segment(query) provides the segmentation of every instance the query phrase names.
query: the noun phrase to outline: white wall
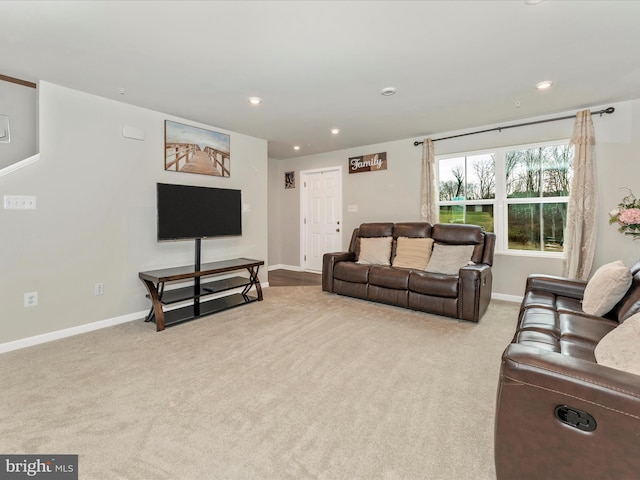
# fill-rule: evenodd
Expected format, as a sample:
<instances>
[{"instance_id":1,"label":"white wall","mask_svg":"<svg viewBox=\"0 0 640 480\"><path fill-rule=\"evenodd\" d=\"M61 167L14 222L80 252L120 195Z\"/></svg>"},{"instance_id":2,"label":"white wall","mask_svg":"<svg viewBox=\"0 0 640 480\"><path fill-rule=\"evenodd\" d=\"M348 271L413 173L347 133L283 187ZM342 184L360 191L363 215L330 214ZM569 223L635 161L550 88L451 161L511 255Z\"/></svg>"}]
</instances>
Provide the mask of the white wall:
<instances>
[{"instance_id":1,"label":"white wall","mask_svg":"<svg viewBox=\"0 0 640 480\"><path fill-rule=\"evenodd\" d=\"M270 204L279 208L279 218L272 214L269 225L270 261L272 265L299 266L300 232L299 222L300 188L285 190L283 183L284 172L294 170L298 179L300 171L337 165L343 165L343 215L344 225L343 246L346 250L353 229L361 223L373 221L419 221L419 202L421 147L413 147L413 141L422 139L411 138L404 140L284 160L269 160ZM594 268L610 261L621 259L629 266L640 258L640 242L635 242L617 232L615 227L608 224L608 212L615 207L624 195L622 187L630 188L640 197L640 100L601 106L592 106L592 112L613 105L616 109L615 114L594 117L597 141L597 166L599 174L599 213L598 244ZM436 155L571 138L573 129L572 119L435 142ZM522 295L525 280L529 273L561 274L562 260L555 258L545 258L508 254L496 254L494 269L494 294L517 297ZM349 157L374 153L387 151L388 171L348 174L347 162ZM522 122L575 114L571 111L523 120ZM467 131L434 133L428 136L435 139ZM348 204L358 204L359 213L347 213ZM501 125L487 125L466 131L483 130ZM271 245L287 244L287 249L279 250Z\"/></svg>"},{"instance_id":2,"label":"white wall","mask_svg":"<svg viewBox=\"0 0 640 480\"><path fill-rule=\"evenodd\" d=\"M8 166L32 156L37 153L37 101L37 91L33 88L5 81L0 80L0 115L8 115L10 124L10 143L0 142L0 170Z\"/></svg>"},{"instance_id":3,"label":"white wall","mask_svg":"<svg viewBox=\"0 0 640 480\"><path fill-rule=\"evenodd\" d=\"M40 161L0 178L0 195L37 195L37 209L33 211L0 210L0 266L0 344L147 310L150 305L138 271L194 263L194 241L157 243L156 238L155 185L159 182L242 189L243 204L250 204L250 211L243 214L243 234L241 238L202 240L202 262L241 256L267 260L267 145L266 141L80 92L44 82L39 85L40 138ZM231 178L226 178L164 171L164 119L174 120L231 134ZM146 137L144 142L125 138L120 134L124 124L144 130ZM23 293L38 291L39 306L28 308L23 307ZM104 282L104 296L94 296L94 284Z\"/></svg>"}]
</instances>

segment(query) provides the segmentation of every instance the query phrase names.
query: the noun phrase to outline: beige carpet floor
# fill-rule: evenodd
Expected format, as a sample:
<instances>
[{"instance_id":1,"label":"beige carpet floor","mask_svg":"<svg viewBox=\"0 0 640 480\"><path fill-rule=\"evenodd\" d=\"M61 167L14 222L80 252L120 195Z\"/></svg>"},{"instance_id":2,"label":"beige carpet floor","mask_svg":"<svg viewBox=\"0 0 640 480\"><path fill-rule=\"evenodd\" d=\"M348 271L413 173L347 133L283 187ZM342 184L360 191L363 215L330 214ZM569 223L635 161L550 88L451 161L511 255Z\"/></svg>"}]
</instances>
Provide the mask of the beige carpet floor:
<instances>
[{"instance_id":1,"label":"beige carpet floor","mask_svg":"<svg viewBox=\"0 0 640 480\"><path fill-rule=\"evenodd\" d=\"M494 479L493 448L493 422L500 356L514 332L518 305L494 300L479 325L325 293L317 287L273 287L265 289L263 301L157 332L154 325L138 321L0 355L0 453L79 454L79 478L100 480L225 479Z\"/></svg>"}]
</instances>

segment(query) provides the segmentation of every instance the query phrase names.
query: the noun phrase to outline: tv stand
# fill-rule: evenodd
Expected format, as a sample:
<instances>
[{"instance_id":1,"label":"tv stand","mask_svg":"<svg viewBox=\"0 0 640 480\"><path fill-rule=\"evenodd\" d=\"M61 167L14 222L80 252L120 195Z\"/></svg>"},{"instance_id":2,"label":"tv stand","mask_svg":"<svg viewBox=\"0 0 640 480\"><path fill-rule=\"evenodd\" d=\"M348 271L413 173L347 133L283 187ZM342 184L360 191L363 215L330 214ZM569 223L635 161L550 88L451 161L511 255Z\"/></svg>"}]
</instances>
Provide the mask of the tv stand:
<instances>
[{"instance_id":1,"label":"tv stand","mask_svg":"<svg viewBox=\"0 0 640 480\"><path fill-rule=\"evenodd\" d=\"M198 260L194 266L186 266L149 271L139 273L139 277L143 282L148 291L148 296L152 302L152 308L144 321L156 321L156 331L162 331L166 327L256 301L263 301L262 289L258 276L259 266L264 265L264 261L244 258L238 258L229 260L201 264ZM236 271L248 270L249 278L240 276L213 280L201 284L201 279ZM165 290L165 283L184 281L190 279L194 280L193 286L180 287L175 289ZM239 288L243 288L241 292L227 295L205 301L200 301L204 297ZM165 311L163 306L188 301L188 305ZM250 296L249 291L254 287L256 296Z\"/></svg>"}]
</instances>

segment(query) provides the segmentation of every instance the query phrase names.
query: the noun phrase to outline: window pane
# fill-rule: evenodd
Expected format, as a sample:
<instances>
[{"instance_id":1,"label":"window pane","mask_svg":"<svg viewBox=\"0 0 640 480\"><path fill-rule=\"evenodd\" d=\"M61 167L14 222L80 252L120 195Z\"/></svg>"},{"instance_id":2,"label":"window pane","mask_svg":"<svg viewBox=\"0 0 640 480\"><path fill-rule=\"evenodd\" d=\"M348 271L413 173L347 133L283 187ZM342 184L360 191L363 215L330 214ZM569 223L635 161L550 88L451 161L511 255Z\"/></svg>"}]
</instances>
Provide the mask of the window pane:
<instances>
[{"instance_id":1,"label":"window pane","mask_svg":"<svg viewBox=\"0 0 640 480\"><path fill-rule=\"evenodd\" d=\"M522 250L540 250L540 210L541 204L509 204L508 209L508 248Z\"/></svg>"},{"instance_id":2,"label":"window pane","mask_svg":"<svg viewBox=\"0 0 640 480\"><path fill-rule=\"evenodd\" d=\"M449 205L447 206L440 206L440 223L451 223L470 224L482 226L488 232L494 232L494 205Z\"/></svg>"},{"instance_id":3,"label":"window pane","mask_svg":"<svg viewBox=\"0 0 640 480\"><path fill-rule=\"evenodd\" d=\"M465 215L464 209L464 205L450 205L446 206L440 206L440 210L439 223L458 223L463 224Z\"/></svg>"},{"instance_id":4,"label":"window pane","mask_svg":"<svg viewBox=\"0 0 640 480\"><path fill-rule=\"evenodd\" d=\"M494 154L483 154L485 155L467 156L467 184L466 188L467 194L467 199L471 200L488 199L495 199L495 161Z\"/></svg>"},{"instance_id":5,"label":"window pane","mask_svg":"<svg viewBox=\"0 0 640 480\"><path fill-rule=\"evenodd\" d=\"M567 203L562 203L528 204L514 204L508 205L508 231L509 249L530 250L554 252L563 252L564 228L566 223Z\"/></svg>"},{"instance_id":6,"label":"window pane","mask_svg":"<svg viewBox=\"0 0 640 480\"><path fill-rule=\"evenodd\" d=\"M439 201L465 200L464 186L465 182L465 157L445 159L439 161Z\"/></svg>"},{"instance_id":7,"label":"window pane","mask_svg":"<svg viewBox=\"0 0 640 480\"><path fill-rule=\"evenodd\" d=\"M543 250L553 252L563 252L564 228L566 223L567 203L549 203L542 205L543 209L543 225L544 239Z\"/></svg>"},{"instance_id":8,"label":"window pane","mask_svg":"<svg viewBox=\"0 0 640 480\"><path fill-rule=\"evenodd\" d=\"M482 226L486 232L494 232L494 205L467 205L466 212L466 222L464 223Z\"/></svg>"},{"instance_id":9,"label":"window pane","mask_svg":"<svg viewBox=\"0 0 640 480\"><path fill-rule=\"evenodd\" d=\"M554 196L569 196L572 171L572 160L574 152L574 148L568 145L560 145L546 147L542 149L543 163L543 196L547 197Z\"/></svg>"},{"instance_id":10,"label":"window pane","mask_svg":"<svg viewBox=\"0 0 640 480\"><path fill-rule=\"evenodd\" d=\"M506 189L508 198L532 198L540 196L541 169L542 167L542 148L534 148L530 149L510 151L506 153Z\"/></svg>"}]
</instances>

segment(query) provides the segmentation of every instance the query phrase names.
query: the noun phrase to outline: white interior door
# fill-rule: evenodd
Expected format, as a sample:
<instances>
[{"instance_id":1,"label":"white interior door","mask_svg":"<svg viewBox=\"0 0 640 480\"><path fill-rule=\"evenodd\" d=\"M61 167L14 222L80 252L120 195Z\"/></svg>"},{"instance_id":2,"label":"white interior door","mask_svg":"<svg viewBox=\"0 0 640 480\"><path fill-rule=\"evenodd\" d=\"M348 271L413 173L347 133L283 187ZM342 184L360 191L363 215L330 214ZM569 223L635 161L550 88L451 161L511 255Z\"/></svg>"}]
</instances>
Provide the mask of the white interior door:
<instances>
[{"instance_id":1,"label":"white interior door","mask_svg":"<svg viewBox=\"0 0 640 480\"><path fill-rule=\"evenodd\" d=\"M342 237L342 176L341 167L333 167L323 170L301 172L301 176L303 192L301 196L303 203L301 210L302 218L302 252L301 264L305 270L321 272L322 268L322 258L325 252L341 251Z\"/></svg>"}]
</instances>

